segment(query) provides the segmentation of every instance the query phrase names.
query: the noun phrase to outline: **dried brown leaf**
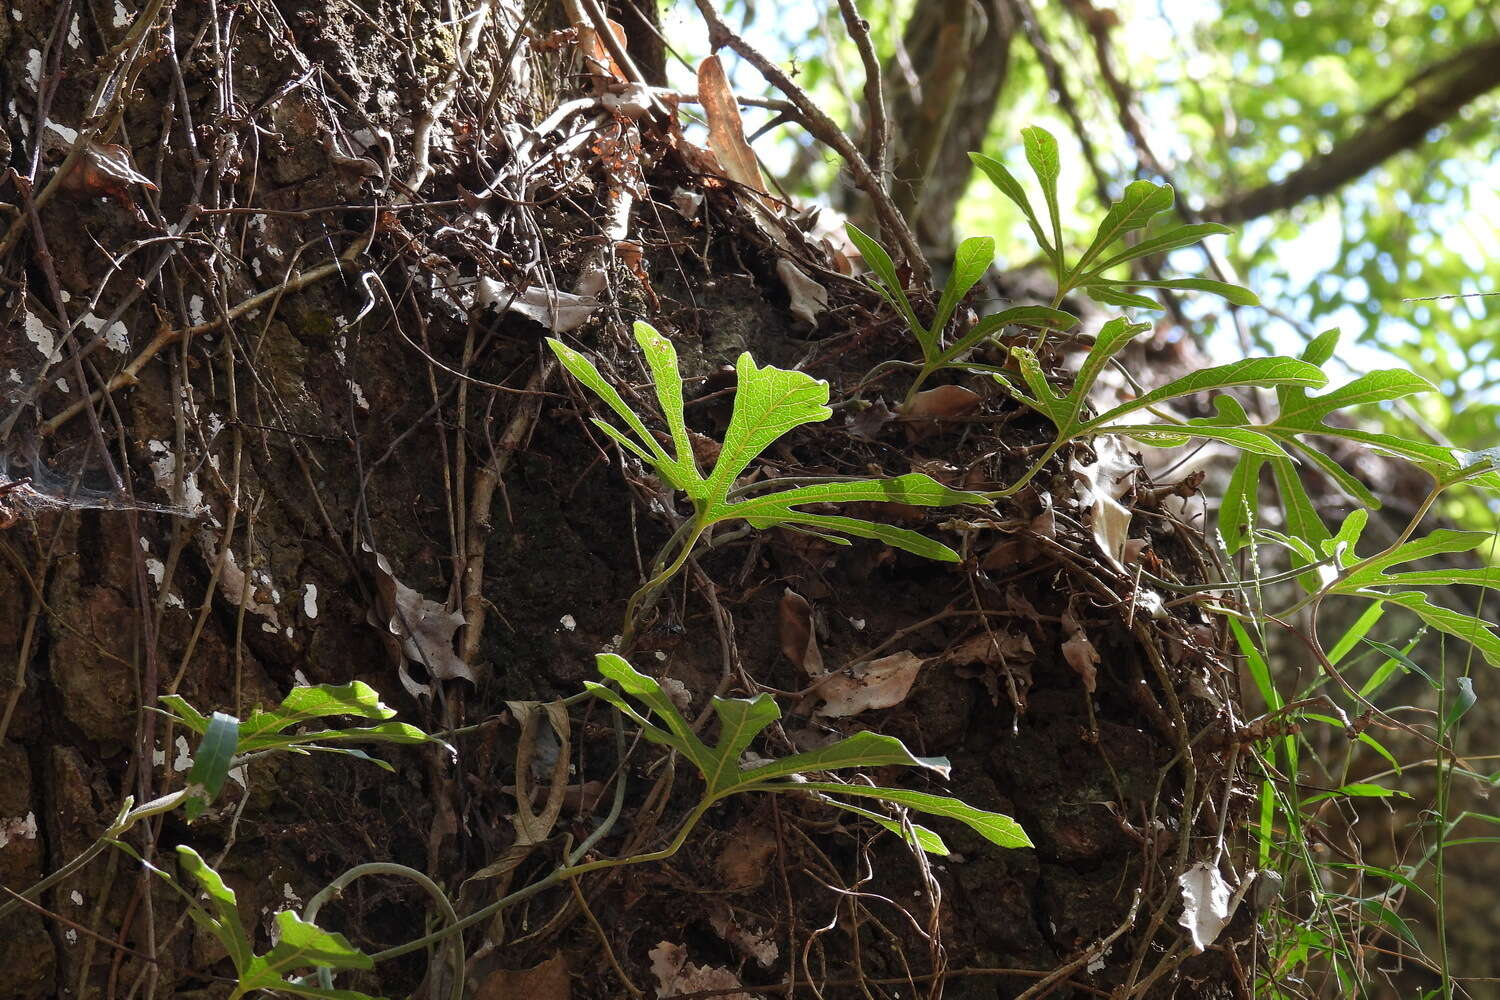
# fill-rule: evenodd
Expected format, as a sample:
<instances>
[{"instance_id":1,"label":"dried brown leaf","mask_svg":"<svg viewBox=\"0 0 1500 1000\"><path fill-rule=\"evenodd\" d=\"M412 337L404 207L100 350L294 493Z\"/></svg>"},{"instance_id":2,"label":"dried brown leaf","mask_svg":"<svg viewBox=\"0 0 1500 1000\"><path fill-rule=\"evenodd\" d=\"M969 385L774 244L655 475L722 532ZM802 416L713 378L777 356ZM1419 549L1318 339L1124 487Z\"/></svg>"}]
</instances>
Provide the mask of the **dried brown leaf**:
<instances>
[{"instance_id":1,"label":"dried brown leaf","mask_svg":"<svg viewBox=\"0 0 1500 1000\"><path fill-rule=\"evenodd\" d=\"M698 91L709 129L709 144L730 180L762 195L768 194L761 179L759 167L754 153L746 140L737 102L718 57L713 55L701 60L698 70Z\"/></svg>"},{"instance_id":2,"label":"dried brown leaf","mask_svg":"<svg viewBox=\"0 0 1500 1000\"><path fill-rule=\"evenodd\" d=\"M976 411L982 403L982 396L965 387L950 384L917 393L905 412L910 417L930 419L950 419L968 415Z\"/></svg>"},{"instance_id":3,"label":"dried brown leaf","mask_svg":"<svg viewBox=\"0 0 1500 1000\"><path fill-rule=\"evenodd\" d=\"M483 980L475 994L475 1000L512 1000L519 997L528 1000L571 1000L571 982L566 956L560 951L552 957L531 968L522 970L496 970Z\"/></svg>"},{"instance_id":4,"label":"dried brown leaf","mask_svg":"<svg viewBox=\"0 0 1500 1000\"><path fill-rule=\"evenodd\" d=\"M430 693L428 686L412 679L406 669L407 663L419 663L431 677L440 680L464 679L474 683L476 679L471 668L458 656L453 647L454 634L466 620L461 612L447 610L444 605L427 599L398 580L384 556L376 552L365 543L361 543L367 566L375 580L377 608L372 609L372 621L387 639L387 645L399 652L401 681L410 694Z\"/></svg>"},{"instance_id":5,"label":"dried brown leaf","mask_svg":"<svg viewBox=\"0 0 1500 1000\"><path fill-rule=\"evenodd\" d=\"M821 717L849 717L867 710L887 708L898 704L906 698L925 660L908 651L903 651L866 663L858 664L828 675L826 680L819 684L817 693L824 703L814 714Z\"/></svg>"},{"instance_id":6,"label":"dried brown leaf","mask_svg":"<svg viewBox=\"0 0 1500 1000\"><path fill-rule=\"evenodd\" d=\"M820 677L827 671L817 642L812 608L808 600L787 587L778 605L778 616L781 650L795 664L814 678Z\"/></svg>"},{"instance_id":7,"label":"dried brown leaf","mask_svg":"<svg viewBox=\"0 0 1500 1000\"><path fill-rule=\"evenodd\" d=\"M154 191L158 188L150 179L136 170L131 160L129 150L123 146L90 141L67 174L59 182L60 190L83 197L102 197L110 199L125 207L136 210L136 204L129 185L137 184Z\"/></svg>"},{"instance_id":8,"label":"dried brown leaf","mask_svg":"<svg viewBox=\"0 0 1500 1000\"><path fill-rule=\"evenodd\" d=\"M1086 691L1091 694L1097 690L1097 666L1100 661L1098 653L1083 628L1070 611L1065 611L1061 619L1062 627L1070 633L1070 637L1063 643L1061 648L1065 659L1083 680Z\"/></svg>"},{"instance_id":9,"label":"dried brown leaf","mask_svg":"<svg viewBox=\"0 0 1500 1000\"><path fill-rule=\"evenodd\" d=\"M827 309L828 293L825 287L810 278L788 258L783 257L778 260L776 270L787 290L790 300L789 309L793 316L810 327L816 327L819 316Z\"/></svg>"},{"instance_id":10,"label":"dried brown leaf","mask_svg":"<svg viewBox=\"0 0 1500 1000\"><path fill-rule=\"evenodd\" d=\"M778 846L774 832L750 817L736 826L725 841L715 862L715 867L724 888L734 890L755 888L765 882L770 871L769 862L775 855Z\"/></svg>"},{"instance_id":11,"label":"dried brown leaf","mask_svg":"<svg viewBox=\"0 0 1500 1000\"><path fill-rule=\"evenodd\" d=\"M649 951L652 972L657 981L657 996L665 997L702 992L723 991L720 995L726 1000L750 1000L750 994L734 991L743 985L729 969L695 965L688 960L688 952L685 946L663 941Z\"/></svg>"},{"instance_id":12,"label":"dried brown leaf","mask_svg":"<svg viewBox=\"0 0 1500 1000\"><path fill-rule=\"evenodd\" d=\"M883 400L877 400L872 404L868 405L847 420L848 431L851 436L866 441L876 441L881 431L895 416Z\"/></svg>"}]
</instances>

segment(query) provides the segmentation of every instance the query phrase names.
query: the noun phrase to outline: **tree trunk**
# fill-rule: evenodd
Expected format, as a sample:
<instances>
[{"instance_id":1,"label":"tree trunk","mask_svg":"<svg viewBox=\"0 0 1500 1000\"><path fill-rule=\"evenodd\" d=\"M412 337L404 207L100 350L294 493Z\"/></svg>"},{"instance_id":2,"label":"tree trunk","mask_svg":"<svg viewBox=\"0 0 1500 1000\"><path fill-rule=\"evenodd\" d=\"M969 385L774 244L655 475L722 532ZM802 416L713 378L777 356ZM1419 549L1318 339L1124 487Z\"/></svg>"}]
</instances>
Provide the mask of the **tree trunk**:
<instances>
[{"instance_id":1,"label":"tree trunk","mask_svg":"<svg viewBox=\"0 0 1500 1000\"><path fill-rule=\"evenodd\" d=\"M620 627L626 601L679 516L670 491L581 419L594 413L540 341L547 330L594 354L638 410L652 411L627 323L645 317L671 337L689 368L692 430L717 438L730 415L722 366L741 353L827 378L841 404L874 364L913 348L864 286L833 269L827 250L790 229L773 240L658 109L633 107L610 56L555 5L409 3L90 5L34 1L0 21L6 134L12 145L5 238L0 475L13 525L0 534L0 698L0 878L19 890L84 852L121 807L182 787L195 741L152 709L165 693L242 718L301 684L369 682L405 720L451 739L449 754L373 748L396 772L332 753L252 762L196 823L175 811L130 831L131 850L171 872L176 844L192 845L224 874L259 952L269 948L272 912L301 905L353 864L392 860L429 874L467 913L546 874L609 810L616 750L608 717L587 701L571 708L572 796L541 843L517 842L515 788L548 787L561 746L523 703L576 695ZM1249 962L1245 911L1205 956L1180 941L1178 875L1238 841L1234 693L1221 628L1187 603L1161 613L1099 549L1071 470L1059 464L995 511L869 511L942 537L966 556L952 569L864 541L847 548L781 530L720 537L665 594L630 656L639 668L681 681L697 714L711 695L800 691L810 679L779 651L780 602L788 587L809 601L823 661L834 667L907 651L925 664L903 703L849 720L814 718L785 696L784 740L805 745L866 727L954 762L949 788L896 772L871 775L1015 815L1038 846L1010 852L939 822L953 857L915 858L897 838L800 798L731 800L715 808L677 856L542 893L464 938L473 996L667 996L743 983L749 995L1012 997L1040 984L1064 997L1136 982L1143 996L1224 996ZM229 960L168 887L125 853L109 850L6 920L0 936L0 996L229 996ZM1017 477L1051 426L992 393L975 422L911 424L849 406L769 452L759 476L926 472L973 489L997 489ZM623 813L595 851L618 856L659 849L695 800L696 779L643 744L630 750ZM371 953L420 936L431 905L406 883L374 877L358 880L318 918ZM1120 495L1161 573L1202 580L1204 546L1139 475ZM338 979L338 985L385 995L446 996L420 951ZM786 254L829 290L816 329L795 319L777 265Z\"/></svg>"}]
</instances>

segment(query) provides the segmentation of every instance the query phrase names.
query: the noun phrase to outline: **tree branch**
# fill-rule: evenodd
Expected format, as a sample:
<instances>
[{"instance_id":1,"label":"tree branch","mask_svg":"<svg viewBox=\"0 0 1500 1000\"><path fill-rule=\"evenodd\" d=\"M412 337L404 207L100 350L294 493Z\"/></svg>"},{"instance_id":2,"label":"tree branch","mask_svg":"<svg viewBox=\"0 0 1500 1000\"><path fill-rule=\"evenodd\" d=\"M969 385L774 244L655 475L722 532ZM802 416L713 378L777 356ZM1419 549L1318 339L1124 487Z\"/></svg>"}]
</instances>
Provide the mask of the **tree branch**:
<instances>
[{"instance_id":1,"label":"tree branch","mask_svg":"<svg viewBox=\"0 0 1500 1000\"><path fill-rule=\"evenodd\" d=\"M1291 207L1304 199L1326 195L1400 153L1420 145L1430 130L1446 121L1478 97L1500 85L1500 37L1466 49L1438 66L1439 72L1429 68L1405 84L1399 93L1418 90L1417 96L1403 112L1387 117L1383 110L1394 102L1384 101L1363 127L1327 154L1314 158L1283 180L1261 186L1204 212L1207 218L1229 223L1240 223Z\"/></svg>"}]
</instances>

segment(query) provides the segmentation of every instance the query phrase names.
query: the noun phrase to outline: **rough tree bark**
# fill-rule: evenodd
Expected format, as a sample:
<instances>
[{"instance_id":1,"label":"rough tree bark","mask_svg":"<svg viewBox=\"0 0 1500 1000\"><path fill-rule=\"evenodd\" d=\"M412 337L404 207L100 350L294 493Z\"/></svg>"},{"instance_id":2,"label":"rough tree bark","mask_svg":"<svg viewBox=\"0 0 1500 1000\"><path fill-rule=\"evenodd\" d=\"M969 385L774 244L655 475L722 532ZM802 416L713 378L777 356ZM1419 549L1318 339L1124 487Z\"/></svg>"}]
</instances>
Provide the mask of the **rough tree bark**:
<instances>
[{"instance_id":1,"label":"rough tree bark","mask_svg":"<svg viewBox=\"0 0 1500 1000\"><path fill-rule=\"evenodd\" d=\"M31 0L0 21L0 95L12 168L4 187L1 469L15 522L0 534L0 768L0 880L18 890L80 855L131 794L139 801L181 786L191 743L150 708L167 692L241 717L300 683L368 681L409 721L450 735L458 754L388 752L394 775L356 759L280 757L254 764L208 816L190 826L176 813L131 832L132 850L169 868L174 844L190 843L222 870L261 949L270 918L359 861L401 861L443 884L465 913L544 874L605 815L599 787L627 779L626 810L597 850L620 855L658 848L683 816L695 780L640 745L619 777L608 718L584 704L573 708L571 794L544 841L517 843L515 789L548 784L560 747L525 705L575 694L619 628L624 603L677 518L673 497L583 421L590 404L549 363L544 327L591 352L639 407L649 408L627 322L644 316L672 337L692 375L692 429L711 439L728 420L726 363L740 352L829 379L841 416L790 438L755 475L925 472L974 489L1015 479L1049 427L982 387L964 418L916 423L882 417L881 382L855 390L874 363L912 349L872 294L791 225L772 235L658 109L629 89L589 34L600 3L550 4L395 2L99 5ZM943 537L966 557L953 569L862 542L849 548L782 532L723 537L662 600L631 656L641 668L679 680L696 713L712 695L802 690L809 678L781 652L786 588L806 598L823 660L836 667L905 651L925 664L903 704L851 720L816 719L784 697L789 717L766 754L867 726L954 761L950 793L1019 818L1038 848L1003 853L962 829L941 828L957 854L928 863L893 838L799 800L726 802L676 857L542 894L464 941L476 997L670 995L743 982L748 995L1086 996L1131 983L1140 997L1243 995L1245 912L1206 954L1194 955L1177 928L1179 875L1200 862L1243 877L1233 685L1220 626L1185 602L1163 609L1100 551L1074 469L1059 464L995 511L870 511ZM225 954L130 856L111 851L3 921L0 996L228 996ZM1174 497L1135 474L1112 483L1158 573L1203 580L1206 550ZM428 901L405 885L364 878L324 911L325 922L373 952L419 935ZM421 952L339 982L386 995L443 995ZM813 329L793 318L783 258L828 288L830 304ZM427 616L416 660L393 632L393 606ZM663 987L653 975L678 949L690 965Z\"/></svg>"}]
</instances>

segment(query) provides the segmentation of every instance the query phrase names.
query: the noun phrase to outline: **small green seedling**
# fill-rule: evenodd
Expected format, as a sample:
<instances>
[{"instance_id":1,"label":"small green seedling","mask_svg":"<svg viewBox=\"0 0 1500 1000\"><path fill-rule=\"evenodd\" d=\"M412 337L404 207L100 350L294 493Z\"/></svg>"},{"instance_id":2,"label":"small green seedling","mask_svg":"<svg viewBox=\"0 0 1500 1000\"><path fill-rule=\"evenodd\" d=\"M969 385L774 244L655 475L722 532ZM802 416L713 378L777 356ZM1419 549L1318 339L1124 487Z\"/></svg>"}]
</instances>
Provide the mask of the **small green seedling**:
<instances>
[{"instance_id":1,"label":"small green seedling","mask_svg":"<svg viewBox=\"0 0 1500 1000\"><path fill-rule=\"evenodd\" d=\"M1008 496L1020 490L1067 442L1103 433L1122 434L1149 445L1179 446L1193 436L1225 441L1244 452L1273 457L1286 457L1278 442L1247 422L1184 421L1153 408L1173 398L1236 386L1321 386L1327 379L1315 365L1285 357L1250 359L1198 370L1090 418L1087 413L1087 398L1096 380L1116 354L1151 325L1118 318L1102 326L1068 393L1058 393L1049 383L1033 350L1014 346L1011 353L1020 371L1020 380L998 370L993 374L1019 401L1041 413L1056 425L1057 436L1019 481L991 496ZM1134 424L1121 421L1126 415L1144 409L1153 412L1167 423Z\"/></svg>"},{"instance_id":2,"label":"small green seedling","mask_svg":"<svg viewBox=\"0 0 1500 1000\"><path fill-rule=\"evenodd\" d=\"M202 902L163 869L144 863L185 899L191 920L222 944L233 964L237 980L229 1000L235 1000L258 991L335 1000L375 1000L366 994L353 990L325 988L290 976L294 970L368 970L374 967L373 959L356 948L340 933L325 931L289 910L276 912L277 941L263 956L254 953L253 937L240 918L236 893L228 886L218 872L188 845L177 846L179 869L196 883L207 902Z\"/></svg>"},{"instance_id":3,"label":"small green seedling","mask_svg":"<svg viewBox=\"0 0 1500 1000\"><path fill-rule=\"evenodd\" d=\"M946 778L951 769L947 759L915 757L899 739L865 730L819 749L743 766L740 759L757 735L782 716L773 698L766 693L751 699L713 697L712 706L721 727L717 744L710 747L699 738L656 680L635 670L627 661L615 654L600 654L596 660L601 675L621 690L588 681L587 688L630 718L650 741L677 751L697 769L705 783L703 796L678 833L679 842L709 807L732 795L751 792L812 794L832 805L868 818L926 852L945 856L950 852L936 832L912 823L903 823L847 800L866 799L961 822L992 843L1008 848L1031 847L1031 841L1012 818L968 805L957 799L923 792L858 783L810 780L804 775L853 769L898 766L919 767Z\"/></svg>"},{"instance_id":4,"label":"small green seedling","mask_svg":"<svg viewBox=\"0 0 1500 1000\"><path fill-rule=\"evenodd\" d=\"M256 712L243 721L221 712L206 717L179 695L166 695L159 698L174 719L202 737L194 754L194 763L187 776L185 810L189 821L196 819L220 792L230 771L250 755L274 750L302 754L314 751L342 754L365 760L392 772L391 765L354 747L339 745L348 743L445 744L416 727L390 720L397 714L381 702L377 693L361 681L343 685L295 686L277 708ZM288 733L287 729L315 720L336 716L350 716L375 721L376 725L338 729L322 728L307 732Z\"/></svg>"},{"instance_id":5,"label":"small green seedling","mask_svg":"<svg viewBox=\"0 0 1500 1000\"><path fill-rule=\"evenodd\" d=\"M630 434L597 417L592 422L627 451L652 466L670 485L688 495L695 512L668 544L657 564L664 567L630 599L624 634L630 637L639 603L681 569L699 539L715 524L741 519L760 530L780 525L806 531L839 544L849 544L839 534L871 538L930 559L955 562L960 558L952 549L914 531L855 518L808 512L797 508L813 503L894 502L926 507L989 502L980 494L949 489L925 475L913 473L892 478L825 481L751 496L754 487L735 487L735 481L764 449L796 427L830 418L828 384L803 372L757 365L747 351L737 359L738 381L731 418L713 470L706 476L700 471L685 422L683 388L676 352L670 341L644 322L634 324L635 337L646 358L660 406L670 432L672 451L668 452L587 358L554 339L547 340L563 365L625 422Z\"/></svg>"},{"instance_id":6,"label":"small green seedling","mask_svg":"<svg viewBox=\"0 0 1500 1000\"><path fill-rule=\"evenodd\" d=\"M937 370L958 365L962 357L1007 325L1026 326L1042 330L1067 330L1077 324L1077 318L1059 309L1041 306L1021 306L983 317L964 334L945 347L943 343L943 334L957 306L986 272L993 259L995 242L991 237L975 237L964 240L959 246L950 275L939 301L937 312L930 324L923 324L919 319L902 285L890 255L872 238L849 222L846 227L848 234L873 274L872 284L907 323L917 340L923 356L923 362L907 393L903 407L909 407L928 378Z\"/></svg>"},{"instance_id":7,"label":"small green seedling","mask_svg":"<svg viewBox=\"0 0 1500 1000\"><path fill-rule=\"evenodd\" d=\"M1181 225L1146 237L1111 254L1109 249L1129 234L1145 228L1153 217L1173 207L1173 187L1142 180L1128 184L1120 200L1112 204L1084 253L1070 265L1064 252L1057 184L1060 174L1060 154L1055 138L1044 129L1034 126L1022 130L1026 158L1043 189L1052 235L1046 233L1021 184L1001 162L979 153L970 153L971 160L1021 212L1053 268L1058 288L1052 306L1058 305L1071 291L1079 290L1102 304L1159 310L1163 307L1152 299L1126 290L1140 287L1215 293L1236 305L1258 305L1257 296L1241 286L1203 278L1153 280L1139 279L1128 273L1111 277L1110 272L1128 263L1192 245L1211 235L1227 234L1232 230L1216 223Z\"/></svg>"}]
</instances>

